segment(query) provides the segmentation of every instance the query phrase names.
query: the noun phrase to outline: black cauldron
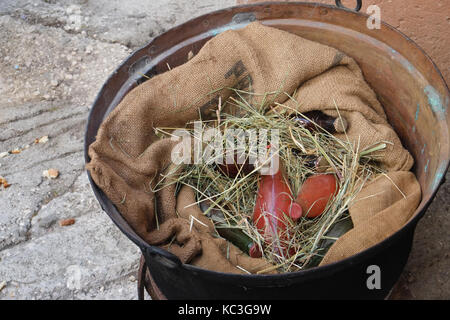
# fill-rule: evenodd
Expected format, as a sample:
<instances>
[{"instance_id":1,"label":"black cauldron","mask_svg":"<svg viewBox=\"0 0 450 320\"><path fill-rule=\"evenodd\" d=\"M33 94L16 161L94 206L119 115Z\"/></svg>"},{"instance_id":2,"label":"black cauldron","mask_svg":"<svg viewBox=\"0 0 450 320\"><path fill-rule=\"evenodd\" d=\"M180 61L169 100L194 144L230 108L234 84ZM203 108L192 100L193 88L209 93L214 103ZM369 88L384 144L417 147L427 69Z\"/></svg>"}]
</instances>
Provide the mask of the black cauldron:
<instances>
[{"instance_id":1,"label":"black cauldron","mask_svg":"<svg viewBox=\"0 0 450 320\"><path fill-rule=\"evenodd\" d=\"M166 63L175 66L184 63L189 52L197 53L207 40L225 30L240 28L254 20L291 32L308 39L332 46L353 57L359 64L367 81L376 92L381 103L397 107L386 110L388 118L403 142L415 159L414 171L422 188L422 200L412 219L399 231L381 243L347 259L328 265L293 273L274 275L239 275L214 272L183 263L174 255L160 248L148 245L134 232L111 202L89 177L94 193L102 207L123 233L140 248L153 281L167 299L381 299L386 297L398 279L406 263L411 248L415 227L426 211L444 178L449 162L449 131L450 117L446 110L450 97L448 88L436 67L427 55L413 42L394 28L382 22L380 30L371 30L366 27L367 15L332 6L300 2L296 3L266 3L236 7L218 11L196 18L166 32L128 57L109 78L100 91L90 112L85 139L85 161L89 162L88 147L95 139L98 128L108 114L130 90L146 79L142 75L153 76L166 70ZM367 283L373 271L371 266L379 267L381 278L381 288L373 288ZM419 119L415 117L417 105L421 107Z\"/></svg>"}]
</instances>

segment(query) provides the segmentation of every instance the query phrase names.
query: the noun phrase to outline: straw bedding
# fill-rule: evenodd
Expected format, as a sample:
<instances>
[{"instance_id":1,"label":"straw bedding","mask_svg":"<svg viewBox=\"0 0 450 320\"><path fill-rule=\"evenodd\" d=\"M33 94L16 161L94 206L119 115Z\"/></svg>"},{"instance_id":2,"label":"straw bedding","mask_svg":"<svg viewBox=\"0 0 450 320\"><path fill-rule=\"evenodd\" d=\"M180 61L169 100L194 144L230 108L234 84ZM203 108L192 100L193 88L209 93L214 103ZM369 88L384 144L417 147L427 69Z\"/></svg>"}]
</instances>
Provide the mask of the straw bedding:
<instances>
[{"instance_id":1,"label":"straw bedding","mask_svg":"<svg viewBox=\"0 0 450 320\"><path fill-rule=\"evenodd\" d=\"M335 117L344 116L349 125L345 134L338 134L334 137L353 145L353 155L361 155L361 151L374 150L367 154L376 159L378 171L371 171L371 176L351 198L346 205L354 227L334 243L320 262L321 265L331 263L355 254L385 239L398 230L411 218L421 198L420 186L411 171L413 159L387 121L384 111L355 61L338 50L256 22L240 30L229 30L209 40L195 57L184 64L156 76L133 89L109 115L101 125L96 140L89 148L90 162L87 167L96 183L106 194L137 233L150 244L164 247L179 257L183 262L218 271L236 273L278 272L291 271L276 266L265 258L251 258L229 242L217 236L211 221L196 204L198 198L192 187L177 188L178 183L168 183L165 188L159 188L162 178L167 176L174 168L171 162L171 151L177 143L169 138L160 138L154 128L180 128L197 119L207 120L216 118L219 102L231 101L248 101L249 105L265 106L277 114L285 114L318 110ZM239 115L239 108L230 104L224 113ZM248 93L240 100L236 98L236 90ZM381 144L383 148L372 148Z\"/></svg>"}]
</instances>

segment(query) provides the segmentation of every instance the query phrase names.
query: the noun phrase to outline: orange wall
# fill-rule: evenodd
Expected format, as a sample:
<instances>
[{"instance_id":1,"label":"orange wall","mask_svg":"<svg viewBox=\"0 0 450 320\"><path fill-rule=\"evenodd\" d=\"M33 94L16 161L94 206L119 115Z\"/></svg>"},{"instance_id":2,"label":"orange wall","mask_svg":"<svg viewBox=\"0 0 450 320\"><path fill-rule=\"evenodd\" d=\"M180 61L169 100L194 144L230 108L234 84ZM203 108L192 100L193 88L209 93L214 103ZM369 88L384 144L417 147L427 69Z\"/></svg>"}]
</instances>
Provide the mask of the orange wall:
<instances>
[{"instance_id":1,"label":"orange wall","mask_svg":"<svg viewBox=\"0 0 450 320\"><path fill-rule=\"evenodd\" d=\"M398 29L408 36L424 49L437 65L446 80L447 84L450 85L450 0L363 0L363 5L362 12L366 12L367 7L372 4L378 5L381 10L381 19ZM305 2L318 2L328 4L335 4L335 0L302 0ZM342 3L351 8L355 7L356 0L343 0ZM236 0L237 4L254 3L264 1L258 0Z\"/></svg>"}]
</instances>

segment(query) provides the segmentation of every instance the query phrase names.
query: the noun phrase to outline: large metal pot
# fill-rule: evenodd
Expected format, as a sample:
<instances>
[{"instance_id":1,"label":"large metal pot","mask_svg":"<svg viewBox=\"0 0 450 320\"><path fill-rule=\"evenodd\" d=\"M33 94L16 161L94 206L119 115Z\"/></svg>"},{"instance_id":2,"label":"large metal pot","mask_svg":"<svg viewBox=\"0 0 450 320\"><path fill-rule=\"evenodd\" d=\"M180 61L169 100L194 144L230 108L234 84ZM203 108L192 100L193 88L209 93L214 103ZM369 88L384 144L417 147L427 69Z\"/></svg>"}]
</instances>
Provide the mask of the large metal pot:
<instances>
[{"instance_id":1,"label":"large metal pot","mask_svg":"<svg viewBox=\"0 0 450 320\"><path fill-rule=\"evenodd\" d=\"M399 231L381 243L354 256L333 264L293 273L274 275L242 275L219 273L181 263L177 257L166 251L147 244L134 232L103 192L90 180L94 192L102 207L119 228L141 249L151 275L156 285L167 298L239 299L284 298L290 299L333 298L384 298L398 279L405 265L411 248L415 227L430 204L444 178L449 162L449 129L450 117L447 111L450 96L448 88L440 73L429 57L411 40L389 25L382 23L381 29L369 30L366 25L368 16L353 11L326 5L300 3L267 3L243 6L217 11L194 19L164 33L126 59L108 79L99 93L91 110L87 127L85 143L85 158L89 162L88 147L94 140L99 126L108 114L130 90L146 79L142 75L150 76L166 71L166 62L175 67L185 62L189 51L198 52L208 39L226 30L240 28L257 19L263 23L336 48L353 57L359 64L367 81L376 92L381 103L391 108L386 109L387 116L404 144L415 158L414 171L421 185L423 196L413 218ZM381 272L381 289L367 287L368 266L377 265Z\"/></svg>"}]
</instances>

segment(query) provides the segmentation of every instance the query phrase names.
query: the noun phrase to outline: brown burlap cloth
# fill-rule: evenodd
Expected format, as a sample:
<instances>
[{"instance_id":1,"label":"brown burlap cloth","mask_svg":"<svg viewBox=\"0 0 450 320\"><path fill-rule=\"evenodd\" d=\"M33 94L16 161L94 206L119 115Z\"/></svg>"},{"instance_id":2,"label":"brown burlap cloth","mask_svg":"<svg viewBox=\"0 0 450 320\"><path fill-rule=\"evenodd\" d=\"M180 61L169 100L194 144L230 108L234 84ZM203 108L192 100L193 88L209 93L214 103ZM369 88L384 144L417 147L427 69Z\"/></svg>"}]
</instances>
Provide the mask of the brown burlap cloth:
<instances>
[{"instance_id":1,"label":"brown burlap cloth","mask_svg":"<svg viewBox=\"0 0 450 320\"><path fill-rule=\"evenodd\" d=\"M133 89L102 123L95 141L89 148L91 162L86 166L95 182L116 206L134 230L149 244L161 246L175 254L184 262L215 271L243 273L236 265L253 272L270 267L265 260L251 258L224 240L213 236L213 226L197 206L185 207L196 200L193 191L184 186L176 198L174 186L166 187L154 194L151 190L160 175L170 164L170 153L175 143L167 139L159 140L154 133L154 127L182 127L188 122L215 113L219 96L224 102L231 93L225 87L244 89L260 95L254 95L255 103L267 92L283 91L292 95L295 100L286 101L286 95L273 95L274 101L302 111L321 110L336 117L336 105L349 124L347 134L350 140L363 149L381 141L387 141L387 148L379 152L382 164L388 171L388 175L381 175L363 188L354 204L349 210L355 227L339 239L329 250L321 264L331 263L359 252L383 240L398 230L409 220L419 203L421 195L420 187L414 175L409 171L413 163L411 155L403 148L399 138L388 123L383 109L372 90L365 81L361 71L353 59L333 48L310 41L290 33L255 22L240 30L224 32L208 41L196 56L182 65L152 78Z\"/></svg>"}]
</instances>

